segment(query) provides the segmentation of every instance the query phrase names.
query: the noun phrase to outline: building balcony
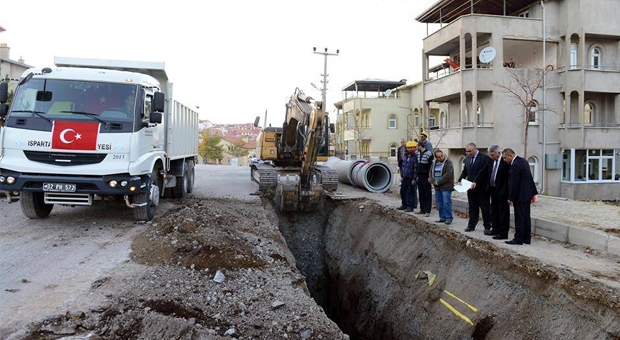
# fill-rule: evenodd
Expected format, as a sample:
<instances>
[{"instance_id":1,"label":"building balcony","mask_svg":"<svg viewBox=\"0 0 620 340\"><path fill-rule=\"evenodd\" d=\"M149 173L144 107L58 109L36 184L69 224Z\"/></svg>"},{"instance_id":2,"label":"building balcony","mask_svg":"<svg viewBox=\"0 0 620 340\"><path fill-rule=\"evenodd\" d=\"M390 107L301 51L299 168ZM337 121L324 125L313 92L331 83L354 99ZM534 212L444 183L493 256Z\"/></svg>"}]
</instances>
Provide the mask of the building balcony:
<instances>
[{"instance_id":1,"label":"building balcony","mask_svg":"<svg viewBox=\"0 0 620 340\"><path fill-rule=\"evenodd\" d=\"M572 68L561 72L561 78L560 80L561 84L583 84L583 90L586 91L592 92L615 93L620 94L620 83L618 79L620 76L620 70L616 69L595 69L591 68L587 69Z\"/></svg>"},{"instance_id":2,"label":"building balcony","mask_svg":"<svg viewBox=\"0 0 620 340\"><path fill-rule=\"evenodd\" d=\"M366 127L360 127L356 128L353 128L345 130L343 136L343 140L346 141L355 141L360 139L366 141L372 140L372 128Z\"/></svg>"},{"instance_id":3,"label":"building balcony","mask_svg":"<svg viewBox=\"0 0 620 340\"><path fill-rule=\"evenodd\" d=\"M492 69L471 69L454 72L444 77L428 81L424 83L425 100L430 101L434 100L441 101L448 98L460 96L461 91L471 90L484 91L492 91L498 88L495 84L497 80ZM463 87L463 84L468 84L468 87Z\"/></svg>"},{"instance_id":4,"label":"building balcony","mask_svg":"<svg viewBox=\"0 0 620 340\"><path fill-rule=\"evenodd\" d=\"M603 149L613 147L620 145L620 128L617 124L613 124L615 126L605 126L608 125L613 125L610 123L601 123L597 126L593 125L589 125L583 126L578 123L568 123L560 127L560 140L563 141L562 146L566 148L591 149Z\"/></svg>"},{"instance_id":5,"label":"building balcony","mask_svg":"<svg viewBox=\"0 0 620 340\"><path fill-rule=\"evenodd\" d=\"M433 148L450 149L460 149L465 148L465 145L470 142L474 142L481 148L485 148L492 144L497 143L497 135L494 131L492 123L486 123L478 126L466 126L454 125L450 128L434 130L429 131L430 135L429 138L433 144Z\"/></svg>"}]
</instances>

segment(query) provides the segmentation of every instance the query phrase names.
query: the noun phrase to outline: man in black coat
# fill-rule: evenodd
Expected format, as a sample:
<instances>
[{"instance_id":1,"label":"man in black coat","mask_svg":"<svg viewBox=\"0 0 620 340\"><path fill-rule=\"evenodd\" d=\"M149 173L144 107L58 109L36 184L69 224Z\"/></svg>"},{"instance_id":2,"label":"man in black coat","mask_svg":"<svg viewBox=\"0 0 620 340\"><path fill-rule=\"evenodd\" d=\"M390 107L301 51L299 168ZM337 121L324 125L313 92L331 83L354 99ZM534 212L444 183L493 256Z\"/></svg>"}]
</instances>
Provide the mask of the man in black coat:
<instances>
[{"instance_id":1,"label":"man in black coat","mask_svg":"<svg viewBox=\"0 0 620 340\"><path fill-rule=\"evenodd\" d=\"M508 192L508 184L510 165L502 160L501 148L497 145L492 145L487 149L492 161L491 170L489 181L489 191L491 199L491 222L492 227L490 235L493 235L493 239L508 239L510 219L509 215Z\"/></svg>"},{"instance_id":2,"label":"man in black coat","mask_svg":"<svg viewBox=\"0 0 620 340\"><path fill-rule=\"evenodd\" d=\"M398 168L400 169L406 156L407 150L406 146L406 142L404 138L401 138L401 146L398 147L397 152L397 156Z\"/></svg>"},{"instance_id":3,"label":"man in black coat","mask_svg":"<svg viewBox=\"0 0 620 340\"><path fill-rule=\"evenodd\" d=\"M509 195L508 197L509 203L513 205L515 218L515 235L513 239L505 242L508 244L530 244L531 240L531 225L530 208L532 200L538 193L527 161L521 157L516 156L515 152L509 148L505 148L502 153L504 161L510 165L509 178Z\"/></svg>"},{"instance_id":4,"label":"man in black coat","mask_svg":"<svg viewBox=\"0 0 620 340\"><path fill-rule=\"evenodd\" d=\"M491 227L490 200L489 194L487 189L489 181L491 158L487 155L479 152L475 143L468 143L466 146L466 152L467 154L462 172L458 180L459 184L463 178L473 183L471 187L467 192L469 208L469 218L468 225L465 231L468 232L474 231L479 219L479 212L482 211L483 224L486 234L490 233Z\"/></svg>"}]
</instances>

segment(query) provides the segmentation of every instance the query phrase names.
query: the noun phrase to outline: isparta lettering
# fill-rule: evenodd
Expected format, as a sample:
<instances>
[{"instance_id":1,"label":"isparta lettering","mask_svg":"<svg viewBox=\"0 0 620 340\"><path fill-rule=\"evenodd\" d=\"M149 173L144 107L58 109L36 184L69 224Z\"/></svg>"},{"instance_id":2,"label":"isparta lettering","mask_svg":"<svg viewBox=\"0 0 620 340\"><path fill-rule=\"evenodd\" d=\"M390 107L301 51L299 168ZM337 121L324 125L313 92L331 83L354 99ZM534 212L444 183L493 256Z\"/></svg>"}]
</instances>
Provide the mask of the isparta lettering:
<instances>
[{"instance_id":1,"label":"isparta lettering","mask_svg":"<svg viewBox=\"0 0 620 340\"><path fill-rule=\"evenodd\" d=\"M50 147L51 145L52 144L48 141L42 141L32 140L28 140L28 146L43 147Z\"/></svg>"}]
</instances>

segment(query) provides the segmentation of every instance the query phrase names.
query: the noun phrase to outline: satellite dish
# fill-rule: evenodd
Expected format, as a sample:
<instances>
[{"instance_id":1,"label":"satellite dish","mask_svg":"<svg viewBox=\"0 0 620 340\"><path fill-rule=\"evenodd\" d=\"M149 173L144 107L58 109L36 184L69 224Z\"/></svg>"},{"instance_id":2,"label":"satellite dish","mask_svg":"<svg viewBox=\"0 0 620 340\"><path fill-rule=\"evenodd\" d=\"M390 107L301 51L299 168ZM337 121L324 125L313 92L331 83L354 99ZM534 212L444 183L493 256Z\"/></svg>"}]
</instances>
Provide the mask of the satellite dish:
<instances>
[{"instance_id":1,"label":"satellite dish","mask_svg":"<svg viewBox=\"0 0 620 340\"><path fill-rule=\"evenodd\" d=\"M385 91L385 96L388 97L389 97L392 91L393 90L389 89Z\"/></svg>"},{"instance_id":2,"label":"satellite dish","mask_svg":"<svg viewBox=\"0 0 620 340\"><path fill-rule=\"evenodd\" d=\"M489 63L495 58L496 54L496 50L492 47L487 47L483 49L482 50L479 55L479 60L483 63Z\"/></svg>"}]
</instances>

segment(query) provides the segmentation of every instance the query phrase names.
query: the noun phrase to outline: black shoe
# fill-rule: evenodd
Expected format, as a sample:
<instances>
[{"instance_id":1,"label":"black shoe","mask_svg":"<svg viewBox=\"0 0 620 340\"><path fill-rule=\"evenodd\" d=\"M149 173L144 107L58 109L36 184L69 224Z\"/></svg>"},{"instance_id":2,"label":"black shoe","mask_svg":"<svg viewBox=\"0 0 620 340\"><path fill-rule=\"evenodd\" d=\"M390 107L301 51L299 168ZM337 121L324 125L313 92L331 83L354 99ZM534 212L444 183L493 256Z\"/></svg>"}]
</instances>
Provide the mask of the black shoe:
<instances>
[{"instance_id":1,"label":"black shoe","mask_svg":"<svg viewBox=\"0 0 620 340\"><path fill-rule=\"evenodd\" d=\"M484 231L484 235L495 235L495 234L492 230L488 229L485 229Z\"/></svg>"},{"instance_id":2,"label":"black shoe","mask_svg":"<svg viewBox=\"0 0 620 340\"><path fill-rule=\"evenodd\" d=\"M465 232L471 232L475 230L475 228L467 227L465 230Z\"/></svg>"},{"instance_id":3,"label":"black shoe","mask_svg":"<svg viewBox=\"0 0 620 340\"><path fill-rule=\"evenodd\" d=\"M529 244L527 245L531 244L531 241L530 240L522 242L525 244Z\"/></svg>"},{"instance_id":4,"label":"black shoe","mask_svg":"<svg viewBox=\"0 0 620 340\"><path fill-rule=\"evenodd\" d=\"M405 212L413 212L413 209L411 208L407 208L406 207Z\"/></svg>"},{"instance_id":5,"label":"black shoe","mask_svg":"<svg viewBox=\"0 0 620 340\"><path fill-rule=\"evenodd\" d=\"M435 221L437 223L443 223L447 221L440 219Z\"/></svg>"},{"instance_id":6,"label":"black shoe","mask_svg":"<svg viewBox=\"0 0 620 340\"><path fill-rule=\"evenodd\" d=\"M405 206L401 206L396 209L398 210L404 210L407 208Z\"/></svg>"},{"instance_id":7,"label":"black shoe","mask_svg":"<svg viewBox=\"0 0 620 340\"><path fill-rule=\"evenodd\" d=\"M524 242L514 239L513 239L509 241L505 241L506 244L517 245L522 245L523 243Z\"/></svg>"},{"instance_id":8,"label":"black shoe","mask_svg":"<svg viewBox=\"0 0 620 340\"><path fill-rule=\"evenodd\" d=\"M508 236L506 235L507 236L503 235L496 235L492 237L493 239L498 240L508 239Z\"/></svg>"}]
</instances>

